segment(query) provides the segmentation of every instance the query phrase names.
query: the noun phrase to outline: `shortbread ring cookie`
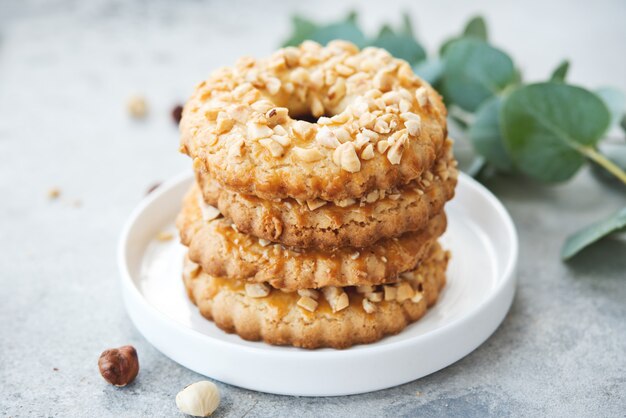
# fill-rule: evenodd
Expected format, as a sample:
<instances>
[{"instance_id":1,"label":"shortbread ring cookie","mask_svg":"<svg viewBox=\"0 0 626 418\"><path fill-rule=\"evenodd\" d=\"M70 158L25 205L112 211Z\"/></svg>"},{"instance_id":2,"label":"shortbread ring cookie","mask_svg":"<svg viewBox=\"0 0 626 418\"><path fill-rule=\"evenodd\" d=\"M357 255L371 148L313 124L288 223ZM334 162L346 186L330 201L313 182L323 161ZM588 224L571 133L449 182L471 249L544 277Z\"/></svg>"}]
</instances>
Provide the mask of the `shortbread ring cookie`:
<instances>
[{"instance_id":1,"label":"shortbread ring cookie","mask_svg":"<svg viewBox=\"0 0 626 418\"><path fill-rule=\"evenodd\" d=\"M362 197L375 190L387 190L401 186L417 178L433 164L447 136L446 110L440 97L434 89L414 73L407 62L394 58L385 50L371 47L361 50L346 41L331 41L326 48L310 40L297 47L281 49L267 59L242 58L234 67L224 67L212 73L209 79L199 84L184 108L181 124L181 151L193 158L195 170L203 170L225 188L265 199L283 198L337 200ZM312 115L315 124L299 119Z\"/></svg>"},{"instance_id":2,"label":"shortbread ring cookie","mask_svg":"<svg viewBox=\"0 0 626 418\"><path fill-rule=\"evenodd\" d=\"M200 203L201 195L195 186L185 199L177 222L183 244L188 245L190 259L199 264L209 274L231 278L241 278L255 283L269 282L272 286L285 290L291 290L329 286L342 286L393 282L400 273L414 269L427 253L433 242L446 230L446 218L443 212L431 219L426 228L420 231L408 232L397 238L382 239L370 247L360 248L344 247L329 251L310 248L299 249L286 247L237 231L229 218L219 218L207 221L202 218Z\"/></svg>"},{"instance_id":3,"label":"shortbread ring cookie","mask_svg":"<svg viewBox=\"0 0 626 418\"><path fill-rule=\"evenodd\" d=\"M374 342L388 335L397 334L410 324L421 318L436 301L445 281L445 272L449 256L436 243L431 256L412 272L393 285L339 288L325 288L319 291L309 289L290 293L275 289L267 285L250 285L241 280L234 280L216 277L205 273L196 263L186 262L183 276L188 295L204 317L211 320L224 331L237 334L244 339L254 341L262 340L273 345L290 345L309 349L325 347L346 348L354 345Z\"/></svg>"},{"instance_id":4,"label":"shortbread ring cookie","mask_svg":"<svg viewBox=\"0 0 626 418\"><path fill-rule=\"evenodd\" d=\"M422 229L433 216L441 211L445 203L453 197L458 175L456 163L450 152L445 154L427 171L420 178L396 190L384 191L373 191L360 199L348 199L338 202L328 202L320 200L303 202L292 199L269 201L250 195L243 195L220 187L218 183L200 172L196 173L196 180L207 204L217 207L226 217L230 218L240 231L288 246L303 247L315 247L325 250L344 246L359 247L370 246L380 239L398 236L405 232Z\"/></svg>"}]
</instances>

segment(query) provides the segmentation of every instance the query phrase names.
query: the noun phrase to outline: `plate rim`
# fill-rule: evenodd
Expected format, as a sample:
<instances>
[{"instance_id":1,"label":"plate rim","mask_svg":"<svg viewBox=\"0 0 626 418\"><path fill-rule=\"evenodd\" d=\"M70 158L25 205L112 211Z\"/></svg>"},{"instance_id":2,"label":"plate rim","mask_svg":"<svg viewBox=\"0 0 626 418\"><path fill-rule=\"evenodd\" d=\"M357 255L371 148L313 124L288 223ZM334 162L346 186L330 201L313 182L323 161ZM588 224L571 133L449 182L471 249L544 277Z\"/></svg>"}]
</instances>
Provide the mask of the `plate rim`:
<instances>
[{"instance_id":1,"label":"plate rim","mask_svg":"<svg viewBox=\"0 0 626 418\"><path fill-rule=\"evenodd\" d=\"M124 225L118 241L117 260L122 288L125 293L129 290L134 303L140 303L142 309L156 320L166 322L168 326L204 343L217 347L248 352L260 358L275 358L276 356L292 358L322 359L330 357L337 359L377 355L383 355L389 352L405 349L419 341L435 338L455 328L461 327L482 312L486 305L494 302L508 286L513 285L513 293L515 292L516 272L519 254L519 243L516 228L506 208L488 189L471 177L463 173L459 174L459 183L486 198L488 204L496 210L506 229L505 234L511 239L506 262L502 268L502 272L497 272L496 285L490 290L489 295L473 307L465 314L440 327L419 335L392 343L379 345L375 343L355 346L349 349L339 350L330 349L314 350L301 349L293 347L282 347L268 346L262 342L255 346L213 337L179 323L150 304L138 287L131 273L127 259L130 232L146 210L163 195L184 182L189 182L193 180L192 172L183 172L162 183L158 188L141 200L133 210ZM482 344L500 325L512 302L512 297L508 302L502 319L498 321L494 329L478 345ZM144 332L140 330L130 312L129 306L125 307L142 336ZM125 304L131 303L125 295ZM460 360L465 354L448 365ZM476 350L475 346L468 353Z\"/></svg>"}]
</instances>

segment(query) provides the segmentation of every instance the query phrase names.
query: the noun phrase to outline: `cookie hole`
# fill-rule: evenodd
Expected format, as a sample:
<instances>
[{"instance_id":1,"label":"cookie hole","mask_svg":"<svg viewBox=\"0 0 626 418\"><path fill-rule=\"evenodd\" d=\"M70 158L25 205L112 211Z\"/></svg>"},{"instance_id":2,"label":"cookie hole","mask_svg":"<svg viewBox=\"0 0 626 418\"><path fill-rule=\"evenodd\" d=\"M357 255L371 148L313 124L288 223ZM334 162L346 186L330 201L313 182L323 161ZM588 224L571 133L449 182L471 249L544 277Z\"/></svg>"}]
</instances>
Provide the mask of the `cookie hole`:
<instances>
[{"instance_id":1,"label":"cookie hole","mask_svg":"<svg viewBox=\"0 0 626 418\"><path fill-rule=\"evenodd\" d=\"M310 113L304 113L306 114L302 114L291 116L293 120L299 120L315 124L317 123L319 118L314 116ZM329 114L324 114L319 117L333 117L331 116L334 116Z\"/></svg>"}]
</instances>

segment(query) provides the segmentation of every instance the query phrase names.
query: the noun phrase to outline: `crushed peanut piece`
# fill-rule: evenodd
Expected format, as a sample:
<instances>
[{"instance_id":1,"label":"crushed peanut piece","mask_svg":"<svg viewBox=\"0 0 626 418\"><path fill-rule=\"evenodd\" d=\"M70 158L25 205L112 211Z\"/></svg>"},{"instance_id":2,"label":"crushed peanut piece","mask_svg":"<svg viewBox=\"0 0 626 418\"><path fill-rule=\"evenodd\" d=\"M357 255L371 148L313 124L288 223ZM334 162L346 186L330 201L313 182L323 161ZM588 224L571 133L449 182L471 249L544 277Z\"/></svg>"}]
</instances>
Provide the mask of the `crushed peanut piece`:
<instances>
[{"instance_id":1,"label":"crushed peanut piece","mask_svg":"<svg viewBox=\"0 0 626 418\"><path fill-rule=\"evenodd\" d=\"M397 288L394 287L389 285L385 285L383 288L384 292L384 300L387 301L392 301L396 300L397 294Z\"/></svg>"},{"instance_id":2,"label":"crushed peanut piece","mask_svg":"<svg viewBox=\"0 0 626 418\"><path fill-rule=\"evenodd\" d=\"M127 104L127 110L131 117L136 119L140 119L146 117L148 110L147 102L143 96L133 95L128 99Z\"/></svg>"},{"instance_id":3,"label":"crushed peanut piece","mask_svg":"<svg viewBox=\"0 0 626 418\"><path fill-rule=\"evenodd\" d=\"M294 147L293 150L297 157L301 160L307 162L313 162L318 161L324 158L324 155L316 148L308 148Z\"/></svg>"},{"instance_id":4,"label":"crushed peanut piece","mask_svg":"<svg viewBox=\"0 0 626 418\"><path fill-rule=\"evenodd\" d=\"M298 295L302 297L308 297L316 300L319 299L319 295L320 296L318 291L313 289L301 289L297 291Z\"/></svg>"},{"instance_id":5,"label":"crushed peanut piece","mask_svg":"<svg viewBox=\"0 0 626 418\"><path fill-rule=\"evenodd\" d=\"M247 296L253 298L260 298L267 297L271 290L270 286L265 283L245 283L245 291Z\"/></svg>"},{"instance_id":6,"label":"crushed peanut piece","mask_svg":"<svg viewBox=\"0 0 626 418\"><path fill-rule=\"evenodd\" d=\"M58 188L54 187L49 190L47 194L49 199L53 200L59 198L61 194L61 190Z\"/></svg>"},{"instance_id":7,"label":"crushed peanut piece","mask_svg":"<svg viewBox=\"0 0 626 418\"><path fill-rule=\"evenodd\" d=\"M364 298L362 301L362 306L366 313L370 314L376 311L376 307L372 302L367 299Z\"/></svg>"},{"instance_id":8,"label":"crushed peanut piece","mask_svg":"<svg viewBox=\"0 0 626 418\"><path fill-rule=\"evenodd\" d=\"M366 293L365 296L369 301L374 302L381 302L383 299L383 292L369 292L371 293Z\"/></svg>"},{"instance_id":9,"label":"crushed peanut piece","mask_svg":"<svg viewBox=\"0 0 626 418\"><path fill-rule=\"evenodd\" d=\"M304 296L302 298L301 296L297 302L297 305L310 312L315 312L316 308L317 310L318 302L314 299L310 297Z\"/></svg>"},{"instance_id":10,"label":"crushed peanut piece","mask_svg":"<svg viewBox=\"0 0 626 418\"><path fill-rule=\"evenodd\" d=\"M398 302L402 302L411 298L414 296L414 291L410 284L407 282L401 282L397 284L397 295L396 299Z\"/></svg>"}]
</instances>

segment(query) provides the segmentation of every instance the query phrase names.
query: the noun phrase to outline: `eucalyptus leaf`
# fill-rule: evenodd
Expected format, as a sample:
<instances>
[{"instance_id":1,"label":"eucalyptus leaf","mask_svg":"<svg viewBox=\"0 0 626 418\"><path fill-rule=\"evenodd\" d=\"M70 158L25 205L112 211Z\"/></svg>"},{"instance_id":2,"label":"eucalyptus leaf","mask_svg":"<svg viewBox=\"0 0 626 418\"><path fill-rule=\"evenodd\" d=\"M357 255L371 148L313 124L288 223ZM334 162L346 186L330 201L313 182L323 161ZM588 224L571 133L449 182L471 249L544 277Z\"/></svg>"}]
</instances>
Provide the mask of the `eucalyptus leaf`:
<instances>
[{"instance_id":1,"label":"eucalyptus leaf","mask_svg":"<svg viewBox=\"0 0 626 418\"><path fill-rule=\"evenodd\" d=\"M598 147L598 151L605 157L618 166L621 170L626 171L626 143L622 142L601 142ZM594 175L601 180L611 185L620 187L621 189L626 188L626 185L609 172L603 167L593 161L591 167Z\"/></svg>"},{"instance_id":2,"label":"eucalyptus leaf","mask_svg":"<svg viewBox=\"0 0 626 418\"><path fill-rule=\"evenodd\" d=\"M419 76L425 80L430 84L433 85L437 84L440 80L443 74L444 66L442 61L436 58L424 60L413 66L413 71Z\"/></svg>"},{"instance_id":3,"label":"eucalyptus leaf","mask_svg":"<svg viewBox=\"0 0 626 418\"><path fill-rule=\"evenodd\" d=\"M367 45L366 39L360 28L353 22L349 20L345 20L347 21L331 24L327 26L319 27L312 33L310 39L324 45L333 40L338 39L349 41L353 43L359 47L363 47Z\"/></svg>"},{"instance_id":4,"label":"eucalyptus leaf","mask_svg":"<svg viewBox=\"0 0 626 418\"><path fill-rule=\"evenodd\" d=\"M487 26L485 21L482 16L475 16L469 20L463 32L463 36L468 37L473 37L484 41L488 40Z\"/></svg>"},{"instance_id":5,"label":"eucalyptus leaf","mask_svg":"<svg viewBox=\"0 0 626 418\"><path fill-rule=\"evenodd\" d=\"M471 38L487 42L488 39L486 22L483 17L479 16L475 16L468 21L461 35L453 37L445 41L440 47L439 52L440 56L444 56L449 46L460 39Z\"/></svg>"},{"instance_id":6,"label":"eucalyptus leaf","mask_svg":"<svg viewBox=\"0 0 626 418\"><path fill-rule=\"evenodd\" d=\"M561 256L565 260L570 258L586 247L604 237L610 234L618 231L626 227L626 208L623 208L605 219L594 223L584 228L567 238L561 252Z\"/></svg>"},{"instance_id":7,"label":"eucalyptus leaf","mask_svg":"<svg viewBox=\"0 0 626 418\"><path fill-rule=\"evenodd\" d=\"M332 23L325 25L319 25L313 22L298 16L293 17L292 21L294 33L284 42L283 46L297 46L305 40L312 40L324 45L330 41L336 39L346 40L354 43L361 48L367 45L365 36L357 24L357 13L351 12L343 21Z\"/></svg>"},{"instance_id":8,"label":"eucalyptus leaf","mask_svg":"<svg viewBox=\"0 0 626 418\"><path fill-rule=\"evenodd\" d=\"M404 34L397 34L390 30L382 30L378 37L371 42L371 45L386 49L390 54L397 58L403 59L411 64L415 64L422 61L427 57L425 51L422 47L412 36Z\"/></svg>"},{"instance_id":9,"label":"eucalyptus leaf","mask_svg":"<svg viewBox=\"0 0 626 418\"><path fill-rule=\"evenodd\" d=\"M401 30L400 33L406 35L413 37L415 36L414 33L413 26L409 15L408 12L404 12L402 17L403 25Z\"/></svg>"},{"instance_id":10,"label":"eucalyptus leaf","mask_svg":"<svg viewBox=\"0 0 626 418\"><path fill-rule=\"evenodd\" d=\"M442 87L445 97L466 110L475 111L485 100L501 91L516 80L516 71L510 57L500 50L493 47L482 41L474 39L461 39L454 42L448 47L444 56L444 70L442 80Z\"/></svg>"},{"instance_id":11,"label":"eucalyptus leaf","mask_svg":"<svg viewBox=\"0 0 626 418\"><path fill-rule=\"evenodd\" d=\"M498 96L494 96L481 105L477 111L474 118L474 122L470 127L468 133L476 151L500 171L509 172L513 171L513 164L505 147L500 125L500 112L502 104L502 99Z\"/></svg>"},{"instance_id":12,"label":"eucalyptus leaf","mask_svg":"<svg viewBox=\"0 0 626 418\"><path fill-rule=\"evenodd\" d=\"M565 82L566 77L569 69L570 63L568 60L563 60L555 69L552 73L549 81L564 82Z\"/></svg>"},{"instance_id":13,"label":"eucalyptus leaf","mask_svg":"<svg viewBox=\"0 0 626 418\"><path fill-rule=\"evenodd\" d=\"M610 87L603 87L595 90L595 92L604 102L607 106L611 114L611 127L618 126L625 115L626 109L626 98L621 91Z\"/></svg>"},{"instance_id":14,"label":"eucalyptus leaf","mask_svg":"<svg viewBox=\"0 0 626 418\"><path fill-rule=\"evenodd\" d=\"M585 149L594 146L606 131L610 122L610 114L604 102L594 94L582 88L553 82L548 82L524 86L511 93L504 101L501 111L502 132L504 136L507 149L517 168L530 176L543 181L552 182L564 181L570 178L578 171L585 161Z\"/></svg>"},{"instance_id":15,"label":"eucalyptus leaf","mask_svg":"<svg viewBox=\"0 0 626 418\"><path fill-rule=\"evenodd\" d=\"M299 16L292 16L292 22L293 32L289 39L284 42L282 46L297 46L305 40L310 39L311 35L315 32L318 27L315 23Z\"/></svg>"}]
</instances>

